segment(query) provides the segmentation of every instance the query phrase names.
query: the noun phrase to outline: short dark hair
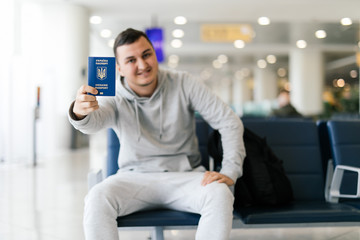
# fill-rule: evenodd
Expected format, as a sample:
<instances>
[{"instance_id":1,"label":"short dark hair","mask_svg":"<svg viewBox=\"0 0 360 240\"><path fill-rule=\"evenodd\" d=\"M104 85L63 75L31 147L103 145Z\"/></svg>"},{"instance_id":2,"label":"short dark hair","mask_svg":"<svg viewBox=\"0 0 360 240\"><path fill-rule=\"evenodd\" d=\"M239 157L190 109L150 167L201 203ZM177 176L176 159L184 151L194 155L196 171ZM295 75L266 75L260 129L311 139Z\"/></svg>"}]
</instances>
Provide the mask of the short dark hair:
<instances>
[{"instance_id":1,"label":"short dark hair","mask_svg":"<svg viewBox=\"0 0 360 240\"><path fill-rule=\"evenodd\" d=\"M282 88L281 90L280 88L279 94L284 93L290 94L290 91L284 88Z\"/></svg>"},{"instance_id":2,"label":"short dark hair","mask_svg":"<svg viewBox=\"0 0 360 240\"><path fill-rule=\"evenodd\" d=\"M153 48L153 46L150 40L147 35L143 32L132 28L129 28L123 31L124 32L119 33L114 42L113 50L115 58L116 56L116 49L120 46L133 43L137 41L140 37L144 37L151 45Z\"/></svg>"}]
</instances>

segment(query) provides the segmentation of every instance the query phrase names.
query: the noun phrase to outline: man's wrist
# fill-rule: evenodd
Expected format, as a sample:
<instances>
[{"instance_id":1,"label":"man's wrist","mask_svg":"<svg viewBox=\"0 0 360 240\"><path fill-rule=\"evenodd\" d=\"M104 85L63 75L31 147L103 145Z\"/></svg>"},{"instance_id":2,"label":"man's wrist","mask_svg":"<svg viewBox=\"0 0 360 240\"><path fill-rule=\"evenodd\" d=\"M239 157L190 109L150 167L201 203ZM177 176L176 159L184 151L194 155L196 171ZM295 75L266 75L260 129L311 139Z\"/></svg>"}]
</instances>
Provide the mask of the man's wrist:
<instances>
[{"instance_id":1,"label":"man's wrist","mask_svg":"<svg viewBox=\"0 0 360 240\"><path fill-rule=\"evenodd\" d=\"M81 117L77 116L74 112L73 110L74 108L75 102L74 100L70 106L69 110L69 114L72 119L76 121L79 121L85 118L86 116L86 115Z\"/></svg>"}]
</instances>

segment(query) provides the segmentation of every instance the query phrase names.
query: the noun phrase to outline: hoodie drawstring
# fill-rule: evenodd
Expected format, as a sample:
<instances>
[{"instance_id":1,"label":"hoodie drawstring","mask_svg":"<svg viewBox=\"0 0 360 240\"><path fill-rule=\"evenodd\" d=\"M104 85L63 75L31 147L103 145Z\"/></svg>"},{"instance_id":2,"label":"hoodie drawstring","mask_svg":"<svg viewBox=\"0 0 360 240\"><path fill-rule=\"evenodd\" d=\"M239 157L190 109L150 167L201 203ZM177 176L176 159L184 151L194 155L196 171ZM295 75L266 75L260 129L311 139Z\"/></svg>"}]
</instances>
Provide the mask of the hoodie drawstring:
<instances>
[{"instance_id":1,"label":"hoodie drawstring","mask_svg":"<svg viewBox=\"0 0 360 240\"><path fill-rule=\"evenodd\" d=\"M141 135L140 126L139 118L138 109L138 104L137 99L134 99L135 107L136 120L137 128L137 139L139 143Z\"/></svg>"},{"instance_id":2,"label":"hoodie drawstring","mask_svg":"<svg viewBox=\"0 0 360 240\"><path fill-rule=\"evenodd\" d=\"M161 90L160 95L160 133L159 138L162 139L163 129L162 123L163 119L163 111L162 107L163 103L163 95Z\"/></svg>"},{"instance_id":3,"label":"hoodie drawstring","mask_svg":"<svg viewBox=\"0 0 360 240\"><path fill-rule=\"evenodd\" d=\"M141 136L140 122L139 118L138 101L135 97L134 99L135 111L136 116L137 132L137 139L139 143ZM162 139L163 131L163 95L161 90L160 95L160 109L159 120L160 124L159 129L160 129L159 138Z\"/></svg>"}]
</instances>

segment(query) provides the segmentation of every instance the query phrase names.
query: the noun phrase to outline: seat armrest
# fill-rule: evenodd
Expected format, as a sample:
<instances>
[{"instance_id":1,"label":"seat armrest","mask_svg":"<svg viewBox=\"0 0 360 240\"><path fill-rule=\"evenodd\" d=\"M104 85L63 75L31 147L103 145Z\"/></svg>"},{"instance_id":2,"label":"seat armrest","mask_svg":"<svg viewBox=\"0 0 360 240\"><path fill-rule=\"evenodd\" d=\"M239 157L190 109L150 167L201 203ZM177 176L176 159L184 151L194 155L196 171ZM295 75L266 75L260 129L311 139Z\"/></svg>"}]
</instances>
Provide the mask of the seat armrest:
<instances>
[{"instance_id":1,"label":"seat armrest","mask_svg":"<svg viewBox=\"0 0 360 240\"><path fill-rule=\"evenodd\" d=\"M330 189L330 196L329 200L334 203L338 202L339 197L340 198L360 198L360 168L343 165L337 165L335 169ZM340 193L340 189L343 177L344 171L349 171L358 173L357 174L357 188L356 194L342 194Z\"/></svg>"},{"instance_id":2,"label":"seat armrest","mask_svg":"<svg viewBox=\"0 0 360 240\"><path fill-rule=\"evenodd\" d=\"M102 169L98 169L96 170L91 170L88 174L88 178L87 176L88 182L88 190L89 190L98 183L102 181L103 180L103 176Z\"/></svg>"},{"instance_id":3,"label":"seat armrest","mask_svg":"<svg viewBox=\"0 0 360 240\"><path fill-rule=\"evenodd\" d=\"M334 173L334 169L333 160L331 159L328 160L326 175L325 188L324 192L325 194L325 198L327 202L330 202L330 192L331 184L333 177Z\"/></svg>"}]
</instances>

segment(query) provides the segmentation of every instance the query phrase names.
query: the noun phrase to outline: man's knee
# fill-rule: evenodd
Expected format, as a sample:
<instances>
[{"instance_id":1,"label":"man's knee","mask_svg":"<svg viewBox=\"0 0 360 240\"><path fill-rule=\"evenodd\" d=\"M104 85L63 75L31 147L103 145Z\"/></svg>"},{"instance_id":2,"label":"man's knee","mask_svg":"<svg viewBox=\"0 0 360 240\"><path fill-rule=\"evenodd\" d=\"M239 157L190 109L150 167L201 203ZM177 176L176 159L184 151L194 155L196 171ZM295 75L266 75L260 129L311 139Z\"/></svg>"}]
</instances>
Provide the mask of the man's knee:
<instances>
[{"instance_id":1,"label":"man's knee","mask_svg":"<svg viewBox=\"0 0 360 240\"><path fill-rule=\"evenodd\" d=\"M85 198L85 210L95 212L99 211L103 212L107 212L107 213L115 211L117 212L118 206L114 194L114 189L112 189L111 185L109 185L100 183L96 185L89 191L89 192Z\"/></svg>"},{"instance_id":2,"label":"man's knee","mask_svg":"<svg viewBox=\"0 0 360 240\"><path fill-rule=\"evenodd\" d=\"M204 196L203 196L205 203L211 203L217 205L220 207L224 206L228 208L233 206L234 200L234 196L231 191L227 185L223 183L213 182L213 183L206 185L203 192Z\"/></svg>"}]
</instances>

